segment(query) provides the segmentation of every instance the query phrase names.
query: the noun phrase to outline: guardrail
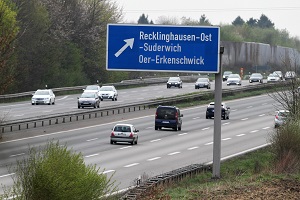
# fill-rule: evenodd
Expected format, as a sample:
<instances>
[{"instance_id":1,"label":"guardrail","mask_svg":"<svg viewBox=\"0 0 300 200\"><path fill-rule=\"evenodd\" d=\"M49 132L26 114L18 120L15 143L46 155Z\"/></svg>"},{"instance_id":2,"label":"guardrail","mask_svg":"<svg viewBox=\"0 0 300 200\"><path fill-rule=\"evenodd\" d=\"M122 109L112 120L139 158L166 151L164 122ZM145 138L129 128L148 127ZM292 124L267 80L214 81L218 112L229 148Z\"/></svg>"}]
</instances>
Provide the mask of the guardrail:
<instances>
[{"instance_id":1,"label":"guardrail","mask_svg":"<svg viewBox=\"0 0 300 200\"><path fill-rule=\"evenodd\" d=\"M126 113L149 109L156 106L161 105L172 105L183 102L199 100L206 100L213 97L215 91L202 91L200 92L194 93L173 97L169 97L155 100L143 101L137 103L127 104L122 105L90 110L69 112L67 113L61 113L50 115L39 116L32 118L27 118L18 120L3 122L0 125L2 133L7 132L11 132L20 130L46 126L56 124L61 124L76 121L94 118L103 117L111 115ZM227 89L223 89L222 93L224 97L225 96L229 96L241 92L247 91L251 91L263 88L270 88L274 87L274 84L258 84L256 85L244 86Z\"/></svg>"},{"instance_id":2,"label":"guardrail","mask_svg":"<svg viewBox=\"0 0 300 200\"><path fill-rule=\"evenodd\" d=\"M119 87L138 86L149 85L153 84L166 83L169 77L160 77L156 78L150 78L142 79L144 78L129 80L124 80L120 82L116 83L112 83L102 84L105 85L114 85L118 90L118 86ZM29 92L25 92L13 94L0 95L0 103L8 102L8 101L16 99L33 97L32 96L32 94L36 91L27 91ZM85 89L87 85L82 85L84 86L65 87L59 88L52 88L52 89L54 93L69 92L76 92L80 93ZM180 76L183 82L189 82L196 81L199 76L197 75L193 75L191 76Z\"/></svg>"}]
</instances>

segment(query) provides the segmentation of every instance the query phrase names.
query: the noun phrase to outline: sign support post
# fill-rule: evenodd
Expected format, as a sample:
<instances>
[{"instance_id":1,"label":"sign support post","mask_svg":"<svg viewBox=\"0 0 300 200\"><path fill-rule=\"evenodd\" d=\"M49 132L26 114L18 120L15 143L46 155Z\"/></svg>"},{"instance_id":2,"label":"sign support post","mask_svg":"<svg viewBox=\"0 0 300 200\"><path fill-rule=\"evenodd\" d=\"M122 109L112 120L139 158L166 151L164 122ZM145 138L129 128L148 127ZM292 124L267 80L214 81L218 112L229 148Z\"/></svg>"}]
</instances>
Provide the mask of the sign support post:
<instances>
[{"instance_id":1,"label":"sign support post","mask_svg":"<svg viewBox=\"0 0 300 200\"><path fill-rule=\"evenodd\" d=\"M211 178L219 179L220 177L220 172L221 152L221 112L222 106L221 108L222 100L222 64L221 66L222 60L222 55L224 51L224 47L220 47L220 68L219 72L215 74L215 101L214 108L215 106L214 121L214 127L213 148L213 177Z\"/></svg>"}]
</instances>

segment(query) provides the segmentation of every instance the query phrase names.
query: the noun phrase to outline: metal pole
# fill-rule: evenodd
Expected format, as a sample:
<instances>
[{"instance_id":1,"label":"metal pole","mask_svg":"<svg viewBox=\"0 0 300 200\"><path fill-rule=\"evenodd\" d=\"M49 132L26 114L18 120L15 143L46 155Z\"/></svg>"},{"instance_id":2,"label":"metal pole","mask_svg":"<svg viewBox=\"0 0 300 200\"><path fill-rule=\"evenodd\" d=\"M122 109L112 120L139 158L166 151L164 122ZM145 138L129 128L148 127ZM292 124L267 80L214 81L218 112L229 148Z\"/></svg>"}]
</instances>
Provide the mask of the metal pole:
<instances>
[{"instance_id":1,"label":"metal pole","mask_svg":"<svg viewBox=\"0 0 300 200\"><path fill-rule=\"evenodd\" d=\"M224 51L224 47L220 47L220 58L219 69L219 73L215 74L215 92L214 119L214 128L213 149L213 177L211 178L216 178L216 179L220 178L220 171L221 151L221 117L222 89L222 55Z\"/></svg>"}]
</instances>

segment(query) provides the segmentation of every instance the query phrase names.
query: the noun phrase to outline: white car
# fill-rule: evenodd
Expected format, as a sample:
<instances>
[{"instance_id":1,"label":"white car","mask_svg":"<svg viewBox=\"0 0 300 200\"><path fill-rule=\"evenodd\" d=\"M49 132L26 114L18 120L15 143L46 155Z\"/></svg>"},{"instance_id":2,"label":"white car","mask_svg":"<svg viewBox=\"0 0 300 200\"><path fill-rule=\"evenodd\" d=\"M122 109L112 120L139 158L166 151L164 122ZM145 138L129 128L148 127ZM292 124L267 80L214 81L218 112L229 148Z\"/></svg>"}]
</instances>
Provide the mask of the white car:
<instances>
[{"instance_id":1,"label":"white car","mask_svg":"<svg viewBox=\"0 0 300 200\"><path fill-rule=\"evenodd\" d=\"M227 83L228 87L230 85L242 85L242 81L240 75L238 74L230 74L227 79Z\"/></svg>"},{"instance_id":2,"label":"white car","mask_svg":"<svg viewBox=\"0 0 300 200\"><path fill-rule=\"evenodd\" d=\"M269 74L269 76L267 78L267 83L272 82L276 82L281 81L281 78L277 75L279 74L276 74L272 73L274 74Z\"/></svg>"},{"instance_id":3,"label":"white car","mask_svg":"<svg viewBox=\"0 0 300 200\"><path fill-rule=\"evenodd\" d=\"M113 144L119 142L127 142L132 144L137 144L138 142L138 134L139 130L138 130L131 124L116 124L113 128L111 133L110 140L110 144Z\"/></svg>"},{"instance_id":4,"label":"white car","mask_svg":"<svg viewBox=\"0 0 300 200\"><path fill-rule=\"evenodd\" d=\"M94 93L97 93L100 99L101 99L100 88L100 86L98 85L88 85L84 90L83 88L84 92L92 93L90 92Z\"/></svg>"},{"instance_id":5,"label":"white car","mask_svg":"<svg viewBox=\"0 0 300 200\"><path fill-rule=\"evenodd\" d=\"M101 102L102 101L104 100L102 99L111 99L113 101L117 101L118 97L118 93L114 86L102 86L100 89Z\"/></svg>"},{"instance_id":6,"label":"white car","mask_svg":"<svg viewBox=\"0 0 300 200\"><path fill-rule=\"evenodd\" d=\"M274 127L276 128L280 126L285 123L285 122L287 119L289 115L289 111L287 110L280 110L276 112L274 120Z\"/></svg>"},{"instance_id":7,"label":"white car","mask_svg":"<svg viewBox=\"0 0 300 200\"><path fill-rule=\"evenodd\" d=\"M46 104L50 105L50 104L54 105L55 103L55 95L51 89L38 89L33 95L31 101L32 105L42 104Z\"/></svg>"}]
</instances>

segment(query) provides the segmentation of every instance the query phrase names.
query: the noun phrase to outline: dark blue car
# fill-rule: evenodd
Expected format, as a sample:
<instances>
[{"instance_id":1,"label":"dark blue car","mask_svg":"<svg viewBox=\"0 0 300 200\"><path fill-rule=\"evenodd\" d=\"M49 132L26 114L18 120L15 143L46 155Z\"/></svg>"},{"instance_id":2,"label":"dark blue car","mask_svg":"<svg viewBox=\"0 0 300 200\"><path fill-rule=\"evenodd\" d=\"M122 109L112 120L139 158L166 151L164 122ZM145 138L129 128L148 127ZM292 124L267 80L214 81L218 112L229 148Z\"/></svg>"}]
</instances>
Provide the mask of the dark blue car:
<instances>
[{"instance_id":1,"label":"dark blue car","mask_svg":"<svg viewBox=\"0 0 300 200\"><path fill-rule=\"evenodd\" d=\"M180 113L180 109L174 106L158 106L156 110L155 119L155 130L161 129L164 128L171 128L176 131L178 130L180 131L182 127L182 119L183 115Z\"/></svg>"}]
</instances>

